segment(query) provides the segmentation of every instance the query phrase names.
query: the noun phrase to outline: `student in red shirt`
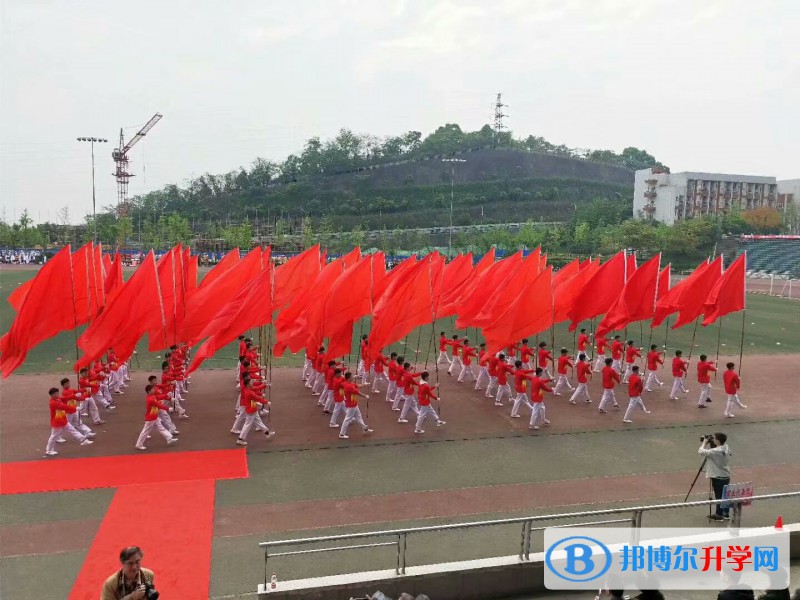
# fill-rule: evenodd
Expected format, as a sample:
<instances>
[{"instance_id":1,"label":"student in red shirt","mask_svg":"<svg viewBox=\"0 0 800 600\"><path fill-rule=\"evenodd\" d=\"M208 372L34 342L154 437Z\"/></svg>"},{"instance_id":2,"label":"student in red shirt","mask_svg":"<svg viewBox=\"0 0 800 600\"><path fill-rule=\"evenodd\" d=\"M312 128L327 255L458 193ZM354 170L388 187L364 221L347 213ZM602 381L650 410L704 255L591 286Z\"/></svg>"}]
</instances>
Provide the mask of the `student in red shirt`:
<instances>
[{"instance_id":1,"label":"student in red shirt","mask_svg":"<svg viewBox=\"0 0 800 600\"><path fill-rule=\"evenodd\" d=\"M469 340L465 337L462 347L462 360L463 366L457 380L459 383L464 382L466 377L468 377L473 380L477 380L472 369L472 358L477 357L476 349L469 346Z\"/></svg>"},{"instance_id":2,"label":"student in red shirt","mask_svg":"<svg viewBox=\"0 0 800 600\"><path fill-rule=\"evenodd\" d=\"M339 416L345 414L344 395L344 385L346 381L345 376L341 368L334 369L334 376L332 380L332 390L333 408L329 424L329 428L339 428Z\"/></svg>"},{"instance_id":3,"label":"student in red shirt","mask_svg":"<svg viewBox=\"0 0 800 600\"><path fill-rule=\"evenodd\" d=\"M659 365L663 365L664 363L662 356L663 353L657 350L657 344L652 344L647 355L647 373L644 391L647 392L651 392L654 384L663 387L663 382L658 379L657 372Z\"/></svg>"},{"instance_id":4,"label":"student in red shirt","mask_svg":"<svg viewBox=\"0 0 800 600\"><path fill-rule=\"evenodd\" d=\"M498 357L498 362L496 368L498 389L495 399L495 406L502 406L503 404L502 400L506 397L511 398L511 389L508 380L508 375L514 371L514 368L505 361L505 354L501 353Z\"/></svg>"},{"instance_id":5,"label":"student in red shirt","mask_svg":"<svg viewBox=\"0 0 800 600\"><path fill-rule=\"evenodd\" d=\"M396 359L395 375L396 373L396 387L394 395L392 397L392 410L400 412L401 411L400 404L404 398L404 382L405 368L404 370L405 361L404 356L398 356Z\"/></svg>"},{"instance_id":6,"label":"student in red shirt","mask_svg":"<svg viewBox=\"0 0 800 600\"><path fill-rule=\"evenodd\" d=\"M324 386L322 394L318 401L318 405L323 407L323 413L328 414L333 406L332 384L335 368L341 364L334 360L328 360L324 376Z\"/></svg>"},{"instance_id":7,"label":"student in red shirt","mask_svg":"<svg viewBox=\"0 0 800 600\"><path fill-rule=\"evenodd\" d=\"M500 362L499 354L491 354L486 360L489 382L486 389L485 397L489 398L493 397L493 392L497 387L498 383L497 376L497 369Z\"/></svg>"},{"instance_id":8,"label":"student in red shirt","mask_svg":"<svg viewBox=\"0 0 800 600\"><path fill-rule=\"evenodd\" d=\"M368 400L369 396L364 394L359 391L359 387L352 379L352 375L349 371L344 374L344 381L342 388L344 396L345 416L339 435L339 439L349 439L347 433L351 424L355 422L359 424L365 433L372 433L373 431L364 421L358 405L358 397L361 396Z\"/></svg>"},{"instance_id":9,"label":"student in red shirt","mask_svg":"<svg viewBox=\"0 0 800 600\"><path fill-rule=\"evenodd\" d=\"M436 420L437 427L447 424L439 416L430 403L432 399L439 399L436 393L439 384L432 386L428 383L429 373L425 370L420 376L420 382L418 388L418 397L419 413L416 422L414 434L424 434L425 432L422 428L425 418L430 417Z\"/></svg>"},{"instance_id":10,"label":"student in red shirt","mask_svg":"<svg viewBox=\"0 0 800 600\"><path fill-rule=\"evenodd\" d=\"M706 403L711 403L711 393L712 387L710 379L710 372L716 372L717 370L714 363L707 360L707 355L703 354L698 358L700 359L697 365L697 378L700 388L700 395L698 401L698 408L706 408Z\"/></svg>"},{"instance_id":11,"label":"student in red shirt","mask_svg":"<svg viewBox=\"0 0 800 600\"><path fill-rule=\"evenodd\" d=\"M318 360L321 354L324 353L324 347L322 347L307 354L307 358L308 362L307 369L305 367L303 374L306 382L305 386L312 389L316 381L317 372L316 371L316 365L318 364Z\"/></svg>"},{"instance_id":12,"label":"student in red shirt","mask_svg":"<svg viewBox=\"0 0 800 600\"><path fill-rule=\"evenodd\" d=\"M413 373L412 368L410 363L406 362L403 365L402 393L401 393L404 403L398 421L400 423L408 423L406 417L410 409L416 414L419 415L419 408L417 404L417 400L414 394L414 387L418 385L416 380L420 378L421 373Z\"/></svg>"},{"instance_id":13,"label":"student in red shirt","mask_svg":"<svg viewBox=\"0 0 800 600\"><path fill-rule=\"evenodd\" d=\"M605 362L605 366L602 371L602 380L603 392L598 409L598 413L606 413L605 408L609 402L613 402L613 407L618 409L618 405L614 391L615 385L620 383L620 379L618 371L612 367L613 362L613 358L607 358Z\"/></svg>"},{"instance_id":14,"label":"student in red shirt","mask_svg":"<svg viewBox=\"0 0 800 600\"><path fill-rule=\"evenodd\" d=\"M367 383L368 379L366 368L366 361L368 360L369 350L368 334L364 334L361 336L360 347L360 358L357 367L356 378L360 379L363 383Z\"/></svg>"},{"instance_id":15,"label":"student in red shirt","mask_svg":"<svg viewBox=\"0 0 800 600\"><path fill-rule=\"evenodd\" d=\"M635 348L633 340L629 340L625 349L625 372L621 383L627 383L627 382L637 358L641 358L640 348Z\"/></svg>"},{"instance_id":16,"label":"student in red shirt","mask_svg":"<svg viewBox=\"0 0 800 600\"><path fill-rule=\"evenodd\" d=\"M676 350L672 363L673 385L669 397L672 400L678 400L678 392L688 393L689 390L685 388L684 382L684 378L688 370L688 362L682 359L682 350Z\"/></svg>"},{"instance_id":17,"label":"student in red shirt","mask_svg":"<svg viewBox=\"0 0 800 600\"><path fill-rule=\"evenodd\" d=\"M449 342L444 331L441 331L439 341L439 354L437 360L437 365L445 361L449 366L452 362L448 355L447 351L447 347L449 344Z\"/></svg>"},{"instance_id":18,"label":"student in red shirt","mask_svg":"<svg viewBox=\"0 0 800 600\"><path fill-rule=\"evenodd\" d=\"M531 403L533 407L529 424L529 429L535 430L539 429L540 423L544 425L550 424L550 422L546 417L546 408L544 402L544 392L552 392L552 388L547 385L548 379L543 376L544 370L539 366L535 371L534 376L531 380Z\"/></svg>"},{"instance_id":19,"label":"student in red shirt","mask_svg":"<svg viewBox=\"0 0 800 600\"><path fill-rule=\"evenodd\" d=\"M630 400L623 419L623 423L632 423L631 416L636 407L641 408L647 415L651 412L645 408L641 396L644 388L642 380L639 374L639 367L635 364L631 369L631 374L628 381L628 392Z\"/></svg>"},{"instance_id":20,"label":"student in red shirt","mask_svg":"<svg viewBox=\"0 0 800 600\"><path fill-rule=\"evenodd\" d=\"M168 410L168 406L160 401L153 392L153 385L147 385L145 389L146 395L146 401L145 424L135 444L136 449L141 450L146 450L144 443L154 426L159 434L163 436L169 445L175 443L179 440L175 437L164 427L159 419L159 410Z\"/></svg>"},{"instance_id":21,"label":"student in red shirt","mask_svg":"<svg viewBox=\"0 0 800 600\"><path fill-rule=\"evenodd\" d=\"M80 409L83 398L83 394L78 390L72 390L69 378L64 378L59 381L62 387L60 396L62 400L77 410L68 413L67 418L70 424L78 431L82 434L90 438L96 435L88 426L81 421L80 414Z\"/></svg>"},{"instance_id":22,"label":"student in red shirt","mask_svg":"<svg viewBox=\"0 0 800 600\"><path fill-rule=\"evenodd\" d=\"M624 352L624 346L619 335L615 335L611 344L611 349L612 367L621 375L623 371L623 367L622 364Z\"/></svg>"},{"instance_id":23,"label":"student in red shirt","mask_svg":"<svg viewBox=\"0 0 800 600\"><path fill-rule=\"evenodd\" d=\"M324 383L324 375L326 360L324 346L321 346L316 358L315 359L314 368L315 374L313 378L312 391L312 395L321 395Z\"/></svg>"},{"instance_id":24,"label":"student in red shirt","mask_svg":"<svg viewBox=\"0 0 800 600\"><path fill-rule=\"evenodd\" d=\"M398 367L402 366L398 365L397 354L396 352L392 352L387 366L388 382L385 400L387 402L393 402L396 395L397 389Z\"/></svg>"},{"instance_id":25,"label":"student in red shirt","mask_svg":"<svg viewBox=\"0 0 800 600\"><path fill-rule=\"evenodd\" d=\"M520 348L520 360L522 361L524 369L532 369L533 367L531 361L535 353L533 349L528 345L529 341L527 338L522 340L522 344Z\"/></svg>"},{"instance_id":26,"label":"student in red shirt","mask_svg":"<svg viewBox=\"0 0 800 600\"><path fill-rule=\"evenodd\" d=\"M606 352L608 345L608 339L604 336L600 335L595 338L596 358L594 366L594 372L601 372L601 369L605 366Z\"/></svg>"},{"instance_id":27,"label":"student in red shirt","mask_svg":"<svg viewBox=\"0 0 800 600\"><path fill-rule=\"evenodd\" d=\"M88 368L82 368L79 372L79 377L78 382L84 395L85 401L85 406L95 425L105 424L101 417L98 408L98 402L102 402L99 383L95 380L90 378L90 374Z\"/></svg>"},{"instance_id":28,"label":"student in red shirt","mask_svg":"<svg viewBox=\"0 0 800 600\"><path fill-rule=\"evenodd\" d=\"M489 354L486 351L486 343L480 343L478 354L478 358L479 372L476 380L474 390L481 390L482 383L485 379L488 383L490 380L488 365Z\"/></svg>"},{"instance_id":29,"label":"student in red shirt","mask_svg":"<svg viewBox=\"0 0 800 600\"><path fill-rule=\"evenodd\" d=\"M576 366L578 386L576 388L569 401L572 404L576 404L576 400L583 396L586 403L591 403L587 385L592 376L592 370L585 354L579 354L578 361Z\"/></svg>"},{"instance_id":30,"label":"student in red shirt","mask_svg":"<svg viewBox=\"0 0 800 600\"><path fill-rule=\"evenodd\" d=\"M511 418L520 418L519 410L524 403L533 412L533 405L527 400L527 392L528 384L533 378L534 369L524 368L525 363L521 360L516 360L515 365L514 378L516 395L511 413Z\"/></svg>"},{"instance_id":31,"label":"student in red shirt","mask_svg":"<svg viewBox=\"0 0 800 600\"><path fill-rule=\"evenodd\" d=\"M267 407L271 404L259 392L254 389L254 381L245 378L242 390L241 403L243 410L237 418L232 432L240 432L236 443L239 445L247 445L246 439L251 429L255 425L257 429L262 429L268 438L275 436L275 431L270 431L268 427L261 421L259 414L261 407ZM243 422L243 426L239 429L238 425Z\"/></svg>"},{"instance_id":32,"label":"student in red shirt","mask_svg":"<svg viewBox=\"0 0 800 600\"><path fill-rule=\"evenodd\" d=\"M161 384L158 384L158 378L154 375L148 376L148 385L151 385L153 389L153 393L159 401L166 404L169 400L169 390L164 388ZM159 410L159 419L164 427L173 435L179 434L179 432L171 418L170 413L166 410Z\"/></svg>"},{"instance_id":33,"label":"student in red shirt","mask_svg":"<svg viewBox=\"0 0 800 600\"><path fill-rule=\"evenodd\" d=\"M553 394L557 396L561 396L561 391L565 386L569 391L573 391L574 389L569 382L568 377L568 369L573 368L572 357L570 357L566 348L561 348L557 366L558 379L554 389Z\"/></svg>"},{"instance_id":34,"label":"student in red shirt","mask_svg":"<svg viewBox=\"0 0 800 600\"><path fill-rule=\"evenodd\" d=\"M378 385L380 381L386 381L388 385L389 380L386 373L386 368L388 367L389 361L386 356L379 352L375 359L371 368L374 375L372 386L372 393L379 393Z\"/></svg>"},{"instance_id":35,"label":"student in red shirt","mask_svg":"<svg viewBox=\"0 0 800 600\"><path fill-rule=\"evenodd\" d=\"M448 342L452 349L452 358L450 366L448 369L447 373L452 376L454 372L459 372L463 367L463 363L460 357L460 352L462 347L462 343L458 338L458 334L453 334L451 341Z\"/></svg>"},{"instance_id":36,"label":"student in red shirt","mask_svg":"<svg viewBox=\"0 0 800 600\"><path fill-rule=\"evenodd\" d=\"M89 445L93 443L90 439L78 431L68 422L67 415L75 412L76 408L63 401L60 397L58 388L53 387L49 389L49 403L51 432L46 447L45 455L50 456L54 456L58 454L54 447L57 440L62 439L61 436L65 431L82 444L80 445Z\"/></svg>"},{"instance_id":37,"label":"student in red shirt","mask_svg":"<svg viewBox=\"0 0 800 600\"><path fill-rule=\"evenodd\" d=\"M577 343L577 349L579 353L586 353L587 346L589 342L589 337L586 333L586 329L582 327L578 336Z\"/></svg>"},{"instance_id":38,"label":"student in red shirt","mask_svg":"<svg viewBox=\"0 0 800 600\"><path fill-rule=\"evenodd\" d=\"M745 409L748 407L742 403L738 394L741 384L739 376L735 370L735 364L729 361L726 365L726 371L723 376L724 385L727 397L726 408L723 416L732 419L735 415L731 412L736 404L741 408Z\"/></svg>"},{"instance_id":39,"label":"student in red shirt","mask_svg":"<svg viewBox=\"0 0 800 600\"><path fill-rule=\"evenodd\" d=\"M546 342L539 342L538 359L538 367L541 367L546 378L548 379L552 379L548 364L553 361L553 357L549 350L547 350L547 346Z\"/></svg>"}]
</instances>

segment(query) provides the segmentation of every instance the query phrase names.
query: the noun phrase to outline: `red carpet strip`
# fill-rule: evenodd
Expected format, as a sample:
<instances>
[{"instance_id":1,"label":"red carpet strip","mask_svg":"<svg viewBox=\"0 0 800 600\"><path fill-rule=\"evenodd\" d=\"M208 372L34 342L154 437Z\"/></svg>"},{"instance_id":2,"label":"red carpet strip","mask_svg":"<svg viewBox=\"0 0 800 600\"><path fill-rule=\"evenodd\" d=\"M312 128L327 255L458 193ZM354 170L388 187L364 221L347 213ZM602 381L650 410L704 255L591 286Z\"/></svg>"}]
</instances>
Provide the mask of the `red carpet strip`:
<instances>
[{"instance_id":1,"label":"red carpet strip","mask_svg":"<svg viewBox=\"0 0 800 600\"><path fill-rule=\"evenodd\" d=\"M159 483L122 487L117 490L74 584L69 600L98 600L103 583L108 576L120 569L119 552L124 546L137 545L144 551L143 566L155 572L155 585L164 599L201 600L209 597L215 486L214 480Z\"/></svg>"},{"instance_id":2,"label":"red carpet strip","mask_svg":"<svg viewBox=\"0 0 800 600\"><path fill-rule=\"evenodd\" d=\"M53 492L84 489L109 488L132 485L204 480L248 478L246 452L242 449L130 455L5 463L0 464L0 494L17 494L41 492Z\"/></svg>"}]
</instances>

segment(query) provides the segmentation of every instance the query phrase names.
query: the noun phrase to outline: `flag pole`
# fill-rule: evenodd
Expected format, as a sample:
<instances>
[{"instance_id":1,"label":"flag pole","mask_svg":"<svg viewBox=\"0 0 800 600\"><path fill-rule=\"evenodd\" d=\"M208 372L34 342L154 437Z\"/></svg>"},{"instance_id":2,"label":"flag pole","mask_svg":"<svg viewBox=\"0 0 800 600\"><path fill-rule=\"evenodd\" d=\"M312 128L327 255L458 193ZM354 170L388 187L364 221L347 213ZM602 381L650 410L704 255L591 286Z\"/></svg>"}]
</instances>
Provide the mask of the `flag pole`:
<instances>
[{"instance_id":1,"label":"flag pole","mask_svg":"<svg viewBox=\"0 0 800 600\"><path fill-rule=\"evenodd\" d=\"M77 326L77 305L74 273L71 248L71 245L68 250L69 256L70 271L73 306L74 330L75 347L76 363L79 359L78 336Z\"/></svg>"},{"instance_id":2,"label":"flag pole","mask_svg":"<svg viewBox=\"0 0 800 600\"><path fill-rule=\"evenodd\" d=\"M743 354L744 334L745 327L746 307L742 310L742 316L741 335L740 344L739 367L738 372L741 376Z\"/></svg>"},{"instance_id":3,"label":"flag pole","mask_svg":"<svg viewBox=\"0 0 800 600\"><path fill-rule=\"evenodd\" d=\"M668 334L670 329L669 326L669 315L666 319L665 331L665 335L664 340L663 349L665 357L666 357L667 346ZM664 363L662 363L661 368L662 371L664 368Z\"/></svg>"},{"instance_id":4,"label":"flag pole","mask_svg":"<svg viewBox=\"0 0 800 600\"><path fill-rule=\"evenodd\" d=\"M719 320L718 333L717 348L716 353L715 366L717 366L719 361L720 347L721 340L721 336L722 320ZM714 371L715 382L717 378L718 371Z\"/></svg>"},{"instance_id":5,"label":"flag pole","mask_svg":"<svg viewBox=\"0 0 800 600\"><path fill-rule=\"evenodd\" d=\"M695 321L692 339L691 342L689 355L688 360L690 361L692 357L695 339L697 329L699 321L699 316L698 316Z\"/></svg>"}]
</instances>

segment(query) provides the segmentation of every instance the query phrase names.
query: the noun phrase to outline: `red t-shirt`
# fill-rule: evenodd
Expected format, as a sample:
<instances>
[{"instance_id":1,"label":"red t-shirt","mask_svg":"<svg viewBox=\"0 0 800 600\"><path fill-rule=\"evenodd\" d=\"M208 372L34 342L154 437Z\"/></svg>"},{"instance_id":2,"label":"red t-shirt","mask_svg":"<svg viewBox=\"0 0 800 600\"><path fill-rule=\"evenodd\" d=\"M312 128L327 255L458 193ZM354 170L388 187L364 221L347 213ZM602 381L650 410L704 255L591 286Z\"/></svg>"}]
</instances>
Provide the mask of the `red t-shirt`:
<instances>
[{"instance_id":1,"label":"red t-shirt","mask_svg":"<svg viewBox=\"0 0 800 600\"><path fill-rule=\"evenodd\" d=\"M602 385L604 389L608 389L613 390L615 386L615 382L618 383L620 382L619 374L617 372L613 367L609 366L605 366L602 370Z\"/></svg>"},{"instance_id":2,"label":"red t-shirt","mask_svg":"<svg viewBox=\"0 0 800 600\"><path fill-rule=\"evenodd\" d=\"M663 364L663 360L659 351L655 350L648 351L647 360L647 368L652 371L657 370L659 364Z\"/></svg>"},{"instance_id":3,"label":"red t-shirt","mask_svg":"<svg viewBox=\"0 0 800 600\"><path fill-rule=\"evenodd\" d=\"M425 382L420 382L418 389L418 402L420 406L425 406L430 405L430 400L437 398L432 388L429 383Z\"/></svg>"},{"instance_id":4,"label":"red t-shirt","mask_svg":"<svg viewBox=\"0 0 800 600\"><path fill-rule=\"evenodd\" d=\"M158 417L159 410L168 410L168 406L159 401L155 395L149 394L146 398L146 408L145 421L155 421Z\"/></svg>"},{"instance_id":5,"label":"red t-shirt","mask_svg":"<svg viewBox=\"0 0 800 600\"><path fill-rule=\"evenodd\" d=\"M548 361L552 361L552 356L549 350L545 349L540 349L538 352L538 366L544 369L547 367Z\"/></svg>"},{"instance_id":6,"label":"red t-shirt","mask_svg":"<svg viewBox=\"0 0 800 600\"><path fill-rule=\"evenodd\" d=\"M584 352L589 341L589 337L585 334L581 333L578 337L577 347L579 351Z\"/></svg>"},{"instance_id":7,"label":"red t-shirt","mask_svg":"<svg viewBox=\"0 0 800 600\"><path fill-rule=\"evenodd\" d=\"M58 397L54 398L50 397L49 405L50 411L50 419L51 427L55 428L67 426L67 413L73 413L76 411L75 407L70 406Z\"/></svg>"},{"instance_id":8,"label":"red t-shirt","mask_svg":"<svg viewBox=\"0 0 800 600\"><path fill-rule=\"evenodd\" d=\"M531 401L535 403L543 401L544 392L552 392L552 388L549 387L544 379L540 377L534 376L531 380Z\"/></svg>"},{"instance_id":9,"label":"red t-shirt","mask_svg":"<svg viewBox=\"0 0 800 600\"><path fill-rule=\"evenodd\" d=\"M628 393L631 398L636 397L640 397L643 391L643 383L641 377L637 374L632 374L628 381Z\"/></svg>"},{"instance_id":10,"label":"red t-shirt","mask_svg":"<svg viewBox=\"0 0 800 600\"><path fill-rule=\"evenodd\" d=\"M439 348L440 352L445 352L448 344L448 340L446 336L442 335L439 339Z\"/></svg>"},{"instance_id":11,"label":"red t-shirt","mask_svg":"<svg viewBox=\"0 0 800 600\"><path fill-rule=\"evenodd\" d=\"M611 347L612 359L616 360L620 360L622 358L623 350L623 344L617 340L612 342Z\"/></svg>"},{"instance_id":12,"label":"red t-shirt","mask_svg":"<svg viewBox=\"0 0 800 600\"><path fill-rule=\"evenodd\" d=\"M697 379L699 383L705 384L710 383L710 379L709 372L716 372L716 369L711 361L700 361L697 365Z\"/></svg>"},{"instance_id":13,"label":"red t-shirt","mask_svg":"<svg viewBox=\"0 0 800 600\"><path fill-rule=\"evenodd\" d=\"M598 354L604 354L608 345L608 340L601 336L595 339L596 348Z\"/></svg>"},{"instance_id":14,"label":"red t-shirt","mask_svg":"<svg viewBox=\"0 0 800 600\"><path fill-rule=\"evenodd\" d=\"M377 373L384 373L384 369L388 364L388 358L380 354L376 358L374 364L374 371Z\"/></svg>"},{"instance_id":15,"label":"red t-shirt","mask_svg":"<svg viewBox=\"0 0 800 600\"><path fill-rule=\"evenodd\" d=\"M514 372L515 385L515 389L517 393L525 393L527 389L527 382L532 379L531 375L534 371L530 369L516 369Z\"/></svg>"},{"instance_id":16,"label":"red t-shirt","mask_svg":"<svg viewBox=\"0 0 800 600\"><path fill-rule=\"evenodd\" d=\"M591 366L585 361L579 361L577 364L577 379L579 383L587 383L587 378L591 372Z\"/></svg>"},{"instance_id":17,"label":"red t-shirt","mask_svg":"<svg viewBox=\"0 0 800 600\"><path fill-rule=\"evenodd\" d=\"M498 361L497 368L497 381L498 385L506 385L508 382L507 376L514 371L513 367L507 363Z\"/></svg>"},{"instance_id":18,"label":"red t-shirt","mask_svg":"<svg viewBox=\"0 0 800 600\"><path fill-rule=\"evenodd\" d=\"M725 371L723 377L724 385L726 393L730 395L734 395L738 393L738 389L740 388L740 379L738 375L735 370L729 369Z\"/></svg>"},{"instance_id":19,"label":"red t-shirt","mask_svg":"<svg viewBox=\"0 0 800 600\"><path fill-rule=\"evenodd\" d=\"M475 349L467 346L462 347L462 360L464 365L471 365L471 358L476 356Z\"/></svg>"},{"instance_id":20,"label":"red t-shirt","mask_svg":"<svg viewBox=\"0 0 800 600\"><path fill-rule=\"evenodd\" d=\"M625 359L626 363L634 363L636 358L641 356L639 349L633 346L627 346L625 350L625 354L626 358Z\"/></svg>"},{"instance_id":21,"label":"red t-shirt","mask_svg":"<svg viewBox=\"0 0 800 600\"><path fill-rule=\"evenodd\" d=\"M492 378L497 376L497 370L500 360L497 356L493 355L487 359L488 369L489 374Z\"/></svg>"},{"instance_id":22,"label":"red t-shirt","mask_svg":"<svg viewBox=\"0 0 800 600\"><path fill-rule=\"evenodd\" d=\"M358 398L359 388L357 384L345 380L343 384L344 398L345 406L348 408L352 408L358 406Z\"/></svg>"},{"instance_id":23,"label":"red t-shirt","mask_svg":"<svg viewBox=\"0 0 800 600\"><path fill-rule=\"evenodd\" d=\"M520 357L523 363L529 363L532 356L533 356L534 352L527 344L521 346L521 351Z\"/></svg>"},{"instance_id":24,"label":"red t-shirt","mask_svg":"<svg viewBox=\"0 0 800 600\"><path fill-rule=\"evenodd\" d=\"M558 365L557 370L559 374L566 375L568 368L573 366L570 356L559 356L558 361Z\"/></svg>"},{"instance_id":25,"label":"red t-shirt","mask_svg":"<svg viewBox=\"0 0 800 600\"><path fill-rule=\"evenodd\" d=\"M265 403L264 398L252 389L245 387L241 389L241 405L244 407L247 414L253 414L259 410L259 404Z\"/></svg>"},{"instance_id":26,"label":"red t-shirt","mask_svg":"<svg viewBox=\"0 0 800 600\"><path fill-rule=\"evenodd\" d=\"M688 363L679 357L674 357L672 363L672 373L674 377L682 377L687 371Z\"/></svg>"},{"instance_id":27,"label":"red t-shirt","mask_svg":"<svg viewBox=\"0 0 800 600\"><path fill-rule=\"evenodd\" d=\"M335 403L344 401L343 386L346 381L344 377L340 374L339 376L333 378L332 383L332 390Z\"/></svg>"}]
</instances>

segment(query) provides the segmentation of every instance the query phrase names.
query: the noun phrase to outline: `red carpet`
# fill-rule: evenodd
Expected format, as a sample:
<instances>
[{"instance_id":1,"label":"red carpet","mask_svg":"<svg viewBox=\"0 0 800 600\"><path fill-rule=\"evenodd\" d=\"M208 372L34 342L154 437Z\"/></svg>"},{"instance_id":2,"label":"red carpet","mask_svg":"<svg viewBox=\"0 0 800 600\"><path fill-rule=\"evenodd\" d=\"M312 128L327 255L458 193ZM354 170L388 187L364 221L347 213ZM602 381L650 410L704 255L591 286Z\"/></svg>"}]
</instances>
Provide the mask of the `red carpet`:
<instances>
[{"instance_id":1,"label":"red carpet","mask_svg":"<svg viewBox=\"0 0 800 600\"><path fill-rule=\"evenodd\" d=\"M156 588L164 599L200 600L209 598L215 484L214 480L147 484L122 487L117 490L74 584L69 600L98 600L104 579L120 569L119 552L124 546L137 545L144 551L143 566L154 571ZM75 460L82 463L93 459Z\"/></svg>"},{"instance_id":2,"label":"red carpet","mask_svg":"<svg viewBox=\"0 0 800 600\"><path fill-rule=\"evenodd\" d=\"M118 487L122 486L186 481L243 478L248 477L246 452L242 449L172 453L155 453L149 454L20 462L0 464L0 495Z\"/></svg>"}]
</instances>

